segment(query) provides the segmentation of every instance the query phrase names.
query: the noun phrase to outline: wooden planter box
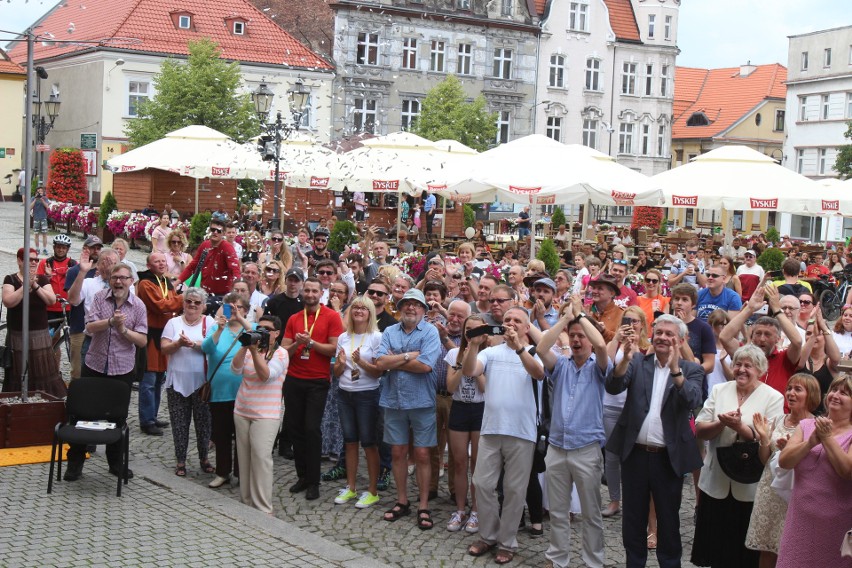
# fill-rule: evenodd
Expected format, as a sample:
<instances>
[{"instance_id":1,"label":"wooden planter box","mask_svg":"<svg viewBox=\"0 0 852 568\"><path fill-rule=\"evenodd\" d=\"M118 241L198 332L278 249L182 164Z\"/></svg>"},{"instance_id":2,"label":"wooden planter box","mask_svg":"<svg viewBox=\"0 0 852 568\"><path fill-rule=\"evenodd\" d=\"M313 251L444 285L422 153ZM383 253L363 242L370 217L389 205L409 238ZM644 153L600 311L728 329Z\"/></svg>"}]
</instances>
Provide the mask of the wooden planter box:
<instances>
[{"instance_id":1,"label":"wooden planter box","mask_svg":"<svg viewBox=\"0 0 852 568\"><path fill-rule=\"evenodd\" d=\"M54 428L57 423L65 420L65 401L41 391L29 391L29 397L37 395L51 402L33 402L14 404L6 404L3 400L20 396L20 392L0 393L0 448L25 447L29 446L48 445L52 443Z\"/></svg>"}]
</instances>

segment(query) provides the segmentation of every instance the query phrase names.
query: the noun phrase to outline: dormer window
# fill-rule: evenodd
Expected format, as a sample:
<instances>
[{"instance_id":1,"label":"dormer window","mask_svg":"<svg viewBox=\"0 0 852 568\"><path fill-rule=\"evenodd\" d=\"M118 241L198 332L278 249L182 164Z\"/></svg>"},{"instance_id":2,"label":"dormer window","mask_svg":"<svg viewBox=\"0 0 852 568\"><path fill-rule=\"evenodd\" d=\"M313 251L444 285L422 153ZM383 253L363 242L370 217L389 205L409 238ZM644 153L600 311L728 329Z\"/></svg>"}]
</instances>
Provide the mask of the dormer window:
<instances>
[{"instance_id":1,"label":"dormer window","mask_svg":"<svg viewBox=\"0 0 852 568\"><path fill-rule=\"evenodd\" d=\"M185 30L196 31L195 24L193 17L193 14L186 11L176 11L169 14L172 20L174 26L178 29Z\"/></svg>"},{"instance_id":2,"label":"dormer window","mask_svg":"<svg viewBox=\"0 0 852 568\"><path fill-rule=\"evenodd\" d=\"M191 16L187 15L180 15L178 18L178 27L182 29L191 29Z\"/></svg>"},{"instance_id":3,"label":"dormer window","mask_svg":"<svg viewBox=\"0 0 852 568\"><path fill-rule=\"evenodd\" d=\"M240 36L247 35L247 20L241 17L230 17L225 19L225 27L234 35L238 35Z\"/></svg>"},{"instance_id":4,"label":"dormer window","mask_svg":"<svg viewBox=\"0 0 852 568\"><path fill-rule=\"evenodd\" d=\"M241 21L234 21L233 24L233 34L236 35L244 35L245 31L245 23Z\"/></svg>"},{"instance_id":5,"label":"dormer window","mask_svg":"<svg viewBox=\"0 0 852 568\"><path fill-rule=\"evenodd\" d=\"M700 111L693 113L687 121L687 126L709 126L710 122L707 116L704 112Z\"/></svg>"}]
</instances>

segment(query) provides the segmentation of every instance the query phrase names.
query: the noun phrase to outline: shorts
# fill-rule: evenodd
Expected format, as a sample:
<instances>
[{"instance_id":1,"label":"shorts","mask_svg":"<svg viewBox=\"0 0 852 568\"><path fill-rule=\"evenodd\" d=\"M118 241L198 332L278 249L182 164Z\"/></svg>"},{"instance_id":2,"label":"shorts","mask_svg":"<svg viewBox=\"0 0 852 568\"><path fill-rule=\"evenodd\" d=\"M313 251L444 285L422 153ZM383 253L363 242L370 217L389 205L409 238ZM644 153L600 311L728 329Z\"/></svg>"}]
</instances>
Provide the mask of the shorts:
<instances>
[{"instance_id":1,"label":"shorts","mask_svg":"<svg viewBox=\"0 0 852 568\"><path fill-rule=\"evenodd\" d=\"M407 445L409 441L409 427L412 431L414 447L432 447L437 446L437 424L435 407L413 409L396 409L384 408L384 442L391 445Z\"/></svg>"},{"instance_id":2,"label":"shorts","mask_svg":"<svg viewBox=\"0 0 852 568\"><path fill-rule=\"evenodd\" d=\"M453 399L451 407L448 424L448 429L453 431L466 432L476 432L480 431L484 412L484 402L472 403L466 403Z\"/></svg>"},{"instance_id":3,"label":"shorts","mask_svg":"<svg viewBox=\"0 0 852 568\"><path fill-rule=\"evenodd\" d=\"M39 220L33 219L33 233L48 233L48 223L47 219L43 219Z\"/></svg>"},{"instance_id":4,"label":"shorts","mask_svg":"<svg viewBox=\"0 0 852 568\"><path fill-rule=\"evenodd\" d=\"M337 395L337 405L344 444L360 442L363 448L375 447L378 442L377 421L380 410L379 404L380 388L362 391L348 391L338 388Z\"/></svg>"}]
</instances>

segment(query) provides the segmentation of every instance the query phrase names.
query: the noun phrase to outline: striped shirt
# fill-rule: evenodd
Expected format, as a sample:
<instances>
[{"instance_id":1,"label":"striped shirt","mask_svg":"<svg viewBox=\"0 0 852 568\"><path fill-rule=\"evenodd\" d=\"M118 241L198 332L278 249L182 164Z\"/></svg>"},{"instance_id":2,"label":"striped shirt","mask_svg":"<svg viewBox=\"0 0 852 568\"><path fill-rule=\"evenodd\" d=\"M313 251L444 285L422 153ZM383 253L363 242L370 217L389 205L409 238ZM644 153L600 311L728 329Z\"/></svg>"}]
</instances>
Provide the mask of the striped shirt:
<instances>
[{"instance_id":1,"label":"striped shirt","mask_svg":"<svg viewBox=\"0 0 852 568\"><path fill-rule=\"evenodd\" d=\"M242 371L243 378L237 394L234 410L234 414L249 419L280 419L281 411L282 388L289 362L287 351L279 346L275 351L272 358L268 363L269 371L269 380L264 382L258 379L251 353L246 352L242 369L238 368L236 358L232 363L231 369L236 375Z\"/></svg>"}]
</instances>

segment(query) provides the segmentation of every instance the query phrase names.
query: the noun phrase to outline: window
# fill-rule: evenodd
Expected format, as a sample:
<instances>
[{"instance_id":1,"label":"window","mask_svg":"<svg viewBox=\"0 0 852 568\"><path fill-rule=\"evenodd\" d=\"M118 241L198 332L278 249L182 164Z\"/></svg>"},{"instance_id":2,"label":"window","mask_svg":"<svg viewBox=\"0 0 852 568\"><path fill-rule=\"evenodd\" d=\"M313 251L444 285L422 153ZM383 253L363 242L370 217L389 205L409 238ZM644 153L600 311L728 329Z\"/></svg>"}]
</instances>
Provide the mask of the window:
<instances>
[{"instance_id":1,"label":"window","mask_svg":"<svg viewBox=\"0 0 852 568\"><path fill-rule=\"evenodd\" d=\"M511 79L512 61L512 50L507 48L494 48L493 76L503 79Z\"/></svg>"},{"instance_id":2,"label":"window","mask_svg":"<svg viewBox=\"0 0 852 568\"><path fill-rule=\"evenodd\" d=\"M807 108L807 96L799 96L799 121L808 121Z\"/></svg>"},{"instance_id":3,"label":"window","mask_svg":"<svg viewBox=\"0 0 852 568\"><path fill-rule=\"evenodd\" d=\"M305 103L301 110L302 113L299 121L300 127L309 129L313 127L313 115L312 111L313 97L310 93L305 101Z\"/></svg>"},{"instance_id":4,"label":"window","mask_svg":"<svg viewBox=\"0 0 852 568\"><path fill-rule=\"evenodd\" d=\"M665 144L666 126L663 124L658 126L657 143L657 156L661 157L665 156Z\"/></svg>"},{"instance_id":5,"label":"window","mask_svg":"<svg viewBox=\"0 0 852 568\"><path fill-rule=\"evenodd\" d=\"M849 48L849 57L848 64L851 65L852 65L852 45L850 45Z\"/></svg>"},{"instance_id":6,"label":"window","mask_svg":"<svg viewBox=\"0 0 852 568\"><path fill-rule=\"evenodd\" d=\"M780 132L784 131L785 127L785 110L780 109L776 109L775 114L775 119L773 129L776 132Z\"/></svg>"},{"instance_id":7,"label":"window","mask_svg":"<svg viewBox=\"0 0 852 568\"><path fill-rule=\"evenodd\" d=\"M473 47L472 44L460 43L458 46L457 74L462 75L470 75L472 72L472 51Z\"/></svg>"},{"instance_id":8,"label":"window","mask_svg":"<svg viewBox=\"0 0 852 568\"><path fill-rule=\"evenodd\" d=\"M671 40L672 32L673 17L670 15L666 15L664 21L664 40L669 41Z\"/></svg>"},{"instance_id":9,"label":"window","mask_svg":"<svg viewBox=\"0 0 852 568\"><path fill-rule=\"evenodd\" d=\"M636 93L636 85L637 65L636 63L624 62L623 65L622 88L622 94L635 95Z\"/></svg>"},{"instance_id":10,"label":"window","mask_svg":"<svg viewBox=\"0 0 852 568\"><path fill-rule=\"evenodd\" d=\"M501 0L501 16L512 16L513 12L513 0Z\"/></svg>"},{"instance_id":11,"label":"window","mask_svg":"<svg viewBox=\"0 0 852 568\"><path fill-rule=\"evenodd\" d=\"M650 143L650 124L643 124L641 134L641 153L644 157L650 155Z\"/></svg>"},{"instance_id":12,"label":"window","mask_svg":"<svg viewBox=\"0 0 852 568\"><path fill-rule=\"evenodd\" d=\"M403 41L402 68L406 69L417 70L417 39L411 38L404 38Z\"/></svg>"},{"instance_id":13,"label":"window","mask_svg":"<svg viewBox=\"0 0 852 568\"><path fill-rule=\"evenodd\" d=\"M413 99L402 99L401 124L401 130L408 130L412 128L417 118L419 117L421 108L420 101Z\"/></svg>"},{"instance_id":14,"label":"window","mask_svg":"<svg viewBox=\"0 0 852 568\"><path fill-rule=\"evenodd\" d=\"M847 93L846 96L846 118L852 118L852 93Z\"/></svg>"},{"instance_id":15,"label":"window","mask_svg":"<svg viewBox=\"0 0 852 568\"><path fill-rule=\"evenodd\" d=\"M582 133L582 145L595 149L597 148L597 139L598 121L593 119L584 119Z\"/></svg>"},{"instance_id":16,"label":"window","mask_svg":"<svg viewBox=\"0 0 852 568\"><path fill-rule=\"evenodd\" d=\"M587 31L588 11L588 4L586 0L580 0L569 3L569 29L575 31Z\"/></svg>"},{"instance_id":17,"label":"window","mask_svg":"<svg viewBox=\"0 0 852 568\"><path fill-rule=\"evenodd\" d=\"M668 82L669 65L662 65L661 68L660 93L660 97L664 97L668 96Z\"/></svg>"},{"instance_id":18,"label":"window","mask_svg":"<svg viewBox=\"0 0 852 568\"><path fill-rule=\"evenodd\" d=\"M829 117L830 105L830 97L827 93L821 96L821 118L826 121Z\"/></svg>"},{"instance_id":19,"label":"window","mask_svg":"<svg viewBox=\"0 0 852 568\"><path fill-rule=\"evenodd\" d=\"M586 60L585 83L585 90L598 91L600 90L600 74L601 60L593 58L589 58Z\"/></svg>"},{"instance_id":20,"label":"window","mask_svg":"<svg viewBox=\"0 0 852 568\"><path fill-rule=\"evenodd\" d=\"M653 89L652 85L653 77L653 64L646 64L646 75L644 95L647 96L651 96Z\"/></svg>"},{"instance_id":21,"label":"window","mask_svg":"<svg viewBox=\"0 0 852 568\"><path fill-rule=\"evenodd\" d=\"M363 65L378 65L378 55L379 35L374 33L362 33L358 34L357 44L356 63Z\"/></svg>"},{"instance_id":22,"label":"window","mask_svg":"<svg viewBox=\"0 0 852 568\"><path fill-rule=\"evenodd\" d=\"M825 50L824 48L823 67L826 68L831 68L832 50L831 48L826 48Z\"/></svg>"},{"instance_id":23,"label":"window","mask_svg":"<svg viewBox=\"0 0 852 568\"><path fill-rule=\"evenodd\" d=\"M191 16L187 15L182 15L178 17L178 27L181 29L191 29L192 25Z\"/></svg>"},{"instance_id":24,"label":"window","mask_svg":"<svg viewBox=\"0 0 852 568\"><path fill-rule=\"evenodd\" d=\"M619 154L633 154L633 143L634 125L631 123L621 123L619 131Z\"/></svg>"},{"instance_id":25,"label":"window","mask_svg":"<svg viewBox=\"0 0 852 568\"><path fill-rule=\"evenodd\" d=\"M562 122L562 117L547 117L546 136L556 141L561 142Z\"/></svg>"},{"instance_id":26,"label":"window","mask_svg":"<svg viewBox=\"0 0 852 568\"><path fill-rule=\"evenodd\" d=\"M511 122L510 111L506 110L497 112L497 143L505 143L509 141L510 130Z\"/></svg>"},{"instance_id":27,"label":"window","mask_svg":"<svg viewBox=\"0 0 852 568\"><path fill-rule=\"evenodd\" d=\"M245 23L240 21L234 21L233 24L233 34L236 35L244 35L245 31Z\"/></svg>"},{"instance_id":28,"label":"window","mask_svg":"<svg viewBox=\"0 0 852 568\"><path fill-rule=\"evenodd\" d=\"M802 174L804 173L804 149L797 149L797 173Z\"/></svg>"},{"instance_id":29,"label":"window","mask_svg":"<svg viewBox=\"0 0 852 568\"><path fill-rule=\"evenodd\" d=\"M458 9L465 10L470 10L471 5L471 1L469 0L458 0L458 4L457 2Z\"/></svg>"},{"instance_id":30,"label":"window","mask_svg":"<svg viewBox=\"0 0 852 568\"><path fill-rule=\"evenodd\" d=\"M134 117L138 116L138 105L142 102L147 101L151 95L150 83L146 81L135 81L131 80L128 84L128 97L127 116Z\"/></svg>"},{"instance_id":31,"label":"window","mask_svg":"<svg viewBox=\"0 0 852 568\"><path fill-rule=\"evenodd\" d=\"M683 157L684 151L681 149L677 150L675 150L675 167L679 166L683 164Z\"/></svg>"},{"instance_id":32,"label":"window","mask_svg":"<svg viewBox=\"0 0 852 568\"><path fill-rule=\"evenodd\" d=\"M827 149L823 148L818 151L819 158L818 165L818 175L825 175L826 171Z\"/></svg>"},{"instance_id":33,"label":"window","mask_svg":"<svg viewBox=\"0 0 852 568\"><path fill-rule=\"evenodd\" d=\"M709 126L710 122L706 114L701 111L697 111L692 114L687 121L687 126Z\"/></svg>"},{"instance_id":34,"label":"window","mask_svg":"<svg viewBox=\"0 0 852 568\"><path fill-rule=\"evenodd\" d=\"M648 17L648 39L655 39L656 16L657 15L651 14Z\"/></svg>"},{"instance_id":35,"label":"window","mask_svg":"<svg viewBox=\"0 0 852 568\"><path fill-rule=\"evenodd\" d=\"M430 47L430 71L437 72L446 72L445 64L446 46L445 41L433 40L432 39Z\"/></svg>"},{"instance_id":36,"label":"window","mask_svg":"<svg viewBox=\"0 0 852 568\"><path fill-rule=\"evenodd\" d=\"M549 87L564 88L565 61L565 56L555 54L550 57L550 64Z\"/></svg>"},{"instance_id":37,"label":"window","mask_svg":"<svg viewBox=\"0 0 852 568\"><path fill-rule=\"evenodd\" d=\"M808 52L806 51L801 53L801 71L806 71L808 70L809 62Z\"/></svg>"},{"instance_id":38,"label":"window","mask_svg":"<svg viewBox=\"0 0 852 568\"><path fill-rule=\"evenodd\" d=\"M353 124L356 132L360 132L373 133L375 129L375 125L377 117L377 99L372 99L354 98Z\"/></svg>"}]
</instances>

